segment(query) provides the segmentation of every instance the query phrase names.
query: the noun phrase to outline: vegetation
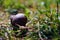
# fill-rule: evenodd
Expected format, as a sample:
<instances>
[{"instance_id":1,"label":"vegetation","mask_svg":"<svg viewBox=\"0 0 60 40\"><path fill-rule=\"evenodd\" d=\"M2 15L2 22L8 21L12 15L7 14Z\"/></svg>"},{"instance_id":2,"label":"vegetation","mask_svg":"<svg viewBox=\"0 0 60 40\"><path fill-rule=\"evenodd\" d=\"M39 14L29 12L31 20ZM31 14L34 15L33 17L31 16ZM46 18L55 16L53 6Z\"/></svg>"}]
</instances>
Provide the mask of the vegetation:
<instances>
[{"instance_id":1,"label":"vegetation","mask_svg":"<svg viewBox=\"0 0 60 40\"><path fill-rule=\"evenodd\" d=\"M60 9L59 11L60 7L60 0L0 0L0 39L5 40L24 40L22 39L27 40L41 40L39 39L44 40L60 40ZM15 31L11 28L14 28L11 26L10 19L10 15L13 10L15 10L22 11L18 9L22 9L23 10L22 13L24 13L26 16L28 20L28 22L26 24L27 27L31 27L33 29L28 29L29 31L26 37L20 38L21 37L16 37L13 35L19 35L21 33L20 30ZM18 34L15 34L15 32L18 32ZM22 29L22 31L23 31L23 30Z\"/></svg>"}]
</instances>

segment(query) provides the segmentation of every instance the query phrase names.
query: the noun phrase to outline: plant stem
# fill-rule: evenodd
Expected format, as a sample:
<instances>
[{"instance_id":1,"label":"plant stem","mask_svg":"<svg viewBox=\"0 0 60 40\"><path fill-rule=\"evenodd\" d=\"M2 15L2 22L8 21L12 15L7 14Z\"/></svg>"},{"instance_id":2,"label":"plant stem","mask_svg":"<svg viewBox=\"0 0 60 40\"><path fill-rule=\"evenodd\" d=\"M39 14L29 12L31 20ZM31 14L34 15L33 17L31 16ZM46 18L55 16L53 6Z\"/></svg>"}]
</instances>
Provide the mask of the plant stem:
<instances>
[{"instance_id":1,"label":"plant stem","mask_svg":"<svg viewBox=\"0 0 60 40\"><path fill-rule=\"evenodd\" d=\"M57 2L57 17L58 19L58 14L59 10L58 1Z\"/></svg>"},{"instance_id":2,"label":"plant stem","mask_svg":"<svg viewBox=\"0 0 60 40\"><path fill-rule=\"evenodd\" d=\"M39 24L39 21L38 23L38 34L40 39L43 40L43 38L41 36Z\"/></svg>"}]
</instances>

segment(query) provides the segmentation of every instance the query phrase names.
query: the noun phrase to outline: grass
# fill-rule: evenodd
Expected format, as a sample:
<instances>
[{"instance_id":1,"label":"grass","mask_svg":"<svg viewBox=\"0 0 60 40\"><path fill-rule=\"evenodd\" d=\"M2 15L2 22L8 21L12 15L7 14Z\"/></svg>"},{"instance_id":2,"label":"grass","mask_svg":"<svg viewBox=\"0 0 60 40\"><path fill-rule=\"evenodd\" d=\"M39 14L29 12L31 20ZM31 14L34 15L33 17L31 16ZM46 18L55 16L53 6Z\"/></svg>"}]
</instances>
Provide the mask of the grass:
<instances>
[{"instance_id":1,"label":"grass","mask_svg":"<svg viewBox=\"0 0 60 40\"><path fill-rule=\"evenodd\" d=\"M32 29L33 31L30 31L28 36L25 37L25 39L24 40L38 40L39 38L48 38L49 35L52 36L53 40L58 40L60 37L58 36L59 34L58 33L59 33L59 30L58 27L60 27L59 23L60 24L60 19L58 19L58 16L60 16L60 14L59 14L59 8L60 8L60 5L58 1L58 4L56 3L57 1L56 0L55 1L53 0L52 2L51 0L48 1L48 0L43 1L43 0L32 1L32 0L28 1L26 5L25 1L24 1L20 3L20 2L17 2L22 0L19 0L16 2L16 0L15 1L10 1L10 0L8 0L8 4L6 0L5 1L1 1L2 2L1 8L0 8L0 26L1 28L0 28L0 31L1 31L0 33L1 33L1 36L8 39L7 40L9 39L9 40L19 40L20 39L13 36L14 35L14 31L9 28L11 27L9 16L10 17L10 14L9 11L11 11L12 9L19 9L20 8L24 10L23 13L25 13L25 15L27 16L28 19L28 21L26 25L29 27L32 27L33 29ZM6 36L4 35L6 31L10 35L6 37ZM5 9L8 9L8 12L5 12ZM56 11L56 9L58 10ZM28 2L30 2L28 3ZM34 4L34 3L36 3ZM10 9L11 8L11 10ZM39 34L41 34L39 35ZM58 0L59 1L59 0ZM5 4L4 3L5 3ZM11 4L12 3L12 4ZM14 3L15 3L15 4ZM3 4L4 4L4 5ZM14 5L13 4L14 4ZM17 4L17 5L16 5ZM13 6L12 6L13 5ZM39 22L39 23L38 23ZM10 30L9 30L10 29ZM50 34L49 34L50 33ZM50 34L51 34L51 35ZM48 35L48 36L47 36ZM7 37L8 37L8 38Z\"/></svg>"}]
</instances>

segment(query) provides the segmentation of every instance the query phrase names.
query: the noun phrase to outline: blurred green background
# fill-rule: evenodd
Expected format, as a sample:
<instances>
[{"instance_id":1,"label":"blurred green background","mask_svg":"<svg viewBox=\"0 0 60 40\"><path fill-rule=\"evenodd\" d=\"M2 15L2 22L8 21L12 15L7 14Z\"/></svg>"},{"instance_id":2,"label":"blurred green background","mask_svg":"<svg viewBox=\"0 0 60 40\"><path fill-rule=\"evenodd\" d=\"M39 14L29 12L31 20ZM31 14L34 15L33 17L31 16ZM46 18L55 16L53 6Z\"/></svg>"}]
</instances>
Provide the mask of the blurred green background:
<instances>
[{"instance_id":1,"label":"blurred green background","mask_svg":"<svg viewBox=\"0 0 60 40\"><path fill-rule=\"evenodd\" d=\"M60 40L60 0L0 0L0 38L3 40L3 39L6 40L23 40L20 38L19 37L17 38L12 35L14 35L14 31L12 30L10 29L12 29L11 26L9 16L10 18L10 12L14 10L21 9L25 10L23 12L26 16L28 18L28 22L27 22L26 26L34 28L30 30L28 35L22 39L26 40L41 40L39 39L44 40ZM20 31L19 33L21 33Z\"/></svg>"}]
</instances>

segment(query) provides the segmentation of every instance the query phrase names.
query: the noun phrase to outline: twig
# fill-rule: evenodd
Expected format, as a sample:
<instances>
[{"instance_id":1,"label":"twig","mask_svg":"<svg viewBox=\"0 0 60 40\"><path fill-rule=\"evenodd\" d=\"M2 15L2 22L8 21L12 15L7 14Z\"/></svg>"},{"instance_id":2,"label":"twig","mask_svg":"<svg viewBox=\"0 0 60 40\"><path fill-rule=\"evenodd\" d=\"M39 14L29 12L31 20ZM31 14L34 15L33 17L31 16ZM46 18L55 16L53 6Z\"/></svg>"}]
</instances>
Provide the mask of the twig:
<instances>
[{"instance_id":1,"label":"twig","mask_svg":"<svg viewBox=\"0 0 60 40\"><path fill-rule=\"evenodd\" d=\"M21 26L18 24L15 25L19 26L20 29L32 29L32 27L22 26Z\"/></svg>"}]
</instances>

